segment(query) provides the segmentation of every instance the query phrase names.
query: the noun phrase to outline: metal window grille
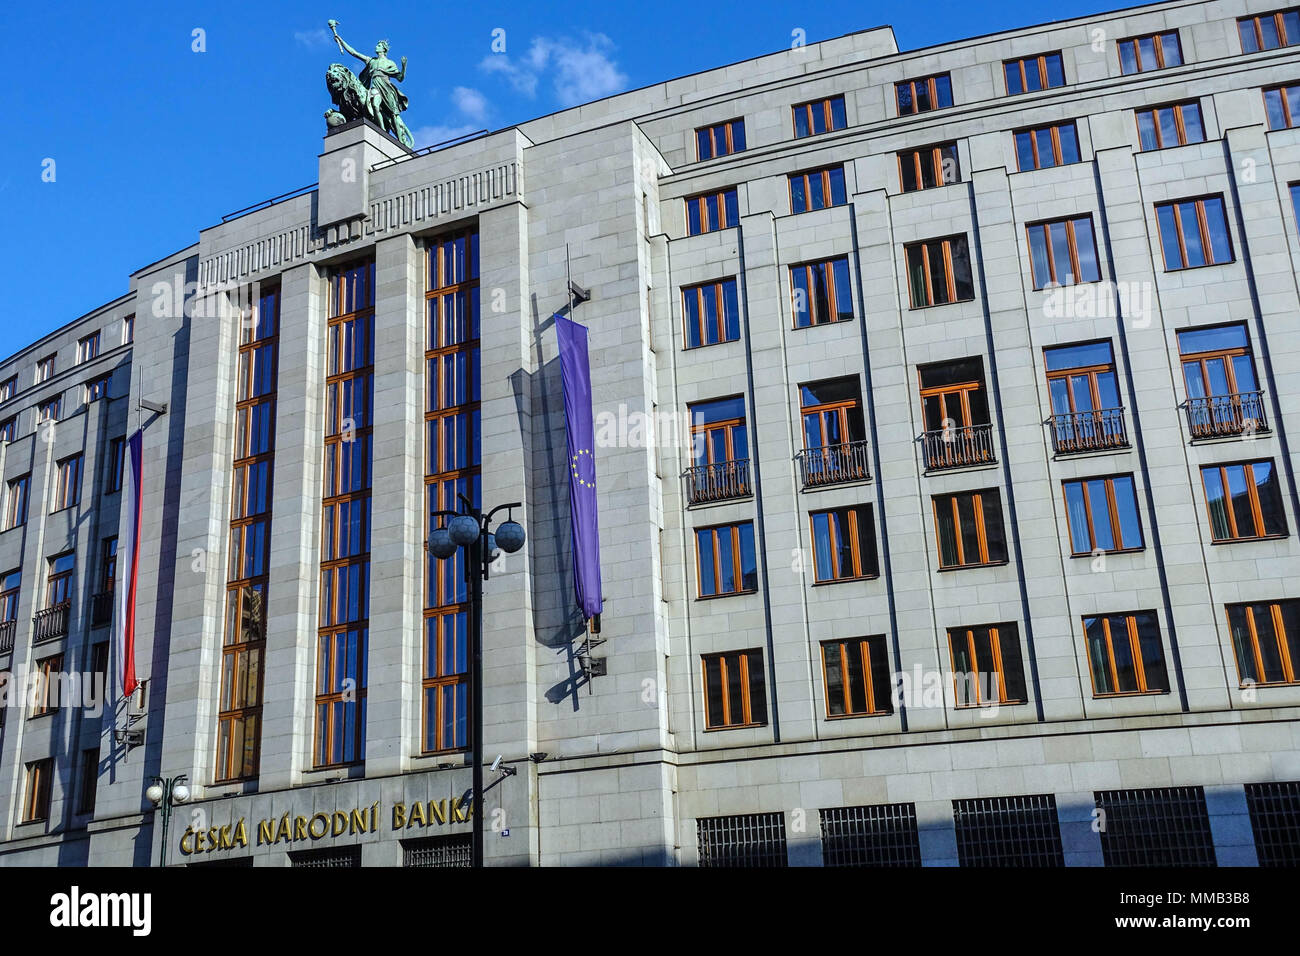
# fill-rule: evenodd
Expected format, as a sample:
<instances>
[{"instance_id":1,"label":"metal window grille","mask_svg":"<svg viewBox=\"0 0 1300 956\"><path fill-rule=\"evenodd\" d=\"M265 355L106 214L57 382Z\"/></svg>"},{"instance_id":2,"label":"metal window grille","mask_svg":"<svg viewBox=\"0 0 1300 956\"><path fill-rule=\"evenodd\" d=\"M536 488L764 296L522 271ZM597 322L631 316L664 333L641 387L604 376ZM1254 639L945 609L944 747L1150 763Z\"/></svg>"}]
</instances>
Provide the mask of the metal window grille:
<instances>
[{"instance_id":1,"label":"metal window grille","mask_svg":"<svg viewBox=\"0 0 1300 956\"><path fill-rule=\"evenodd\" d=\"M1195 786L1133 790L1096 791L1095 796L1097 806L1105 815L1100 819L1103 856L1105 866L1217 866L1203 787Z\"/></svg>"},{"instance_id":2,"label":"metal window grille","mask_svg":"<svg viewBox=\"0 0 1300 956\"><path fill-rule=\"evenodd\" d=\"M913 802L890 804L822 809L820 815L824 867L921 867L921 859L917 819Z\"/></svg>"},{"instance_id":3,"label":"metal window grille","mask_svg":"<svg viewBox=\"0 0 1300 956\"><path fill-rule=\"evenodd\" d=\"M1275 782L1246 785L1245 792L1260 867L1300 867L1300 782Z\"/></svg>"},{"instance_id":4,"label":"metal window grille","mask_svg":"<svg viewBox=\"0 0 1300 956\"><path fill-rule=\"evenodd\" d=\"M291 867L317 868L326 867L361 867L361 846L330 848L289 853Z\"/></svg>"},{"instance_id":5,"label":"metal window grille","mask_svg":"<svg viewBox=\"0 0 1300 956\"><path fill-rule=\"evenodd\" d=\"M788 867L785 818L783 813L774 812L698 819L699 865L704 867Z\"/></svg>"},{"instance_id":6,"label":"metal window grille","mask_svg":"<svg viewBox=\"0 0 1300 956\"><path fill-rule=\"evenodd\" d=\"M455 835L453 836L433 837L402 841L403 857L403 867L448 867L467 868L472 867L472 837L468 835Z\"/></svg>"},{"instance_id":7,"label":"metal window grille","mask_svg":"<svg viewBox=\"0 0 1300 956\"><path fill-rule=\"evenodd\" d=\"M960 867L1064 867L1063 848L1054 794L953 800L956 835Z\"/></svg>"}]
</instances>

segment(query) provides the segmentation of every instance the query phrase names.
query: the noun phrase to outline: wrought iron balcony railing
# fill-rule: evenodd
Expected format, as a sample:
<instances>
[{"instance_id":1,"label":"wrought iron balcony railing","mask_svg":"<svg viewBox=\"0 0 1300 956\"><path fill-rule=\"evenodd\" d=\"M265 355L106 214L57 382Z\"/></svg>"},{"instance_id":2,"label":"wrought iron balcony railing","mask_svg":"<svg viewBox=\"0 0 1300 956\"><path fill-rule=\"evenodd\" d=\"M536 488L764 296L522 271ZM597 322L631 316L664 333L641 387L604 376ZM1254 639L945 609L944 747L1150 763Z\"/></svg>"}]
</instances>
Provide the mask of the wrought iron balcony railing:
<instances>
[{"instance_id":1,"label":"wrought iron balcony railing","mask_svg":"<svg viewBox=\"0 0 1300 956\"><path fill-rule=\"evenodd\" d=\"M11 621L0 622L0 653L8 653L13 651L16 629L16 621L10 620Z\"/></svg>"},{"instance_id":2,"label":"wrought iron balcony railing","mask_svg":"<svg viewBox=\"0 0 1300 956\"><path fill-rule=\"evenodd\" d=\"M868 444L865 440L806 449L796 454L795 459L799 466L803 489L866 480L870 478Z\"/></svg>"},{"instance_id":3,"label":"wrought iron balcony railing","mask_svg":"<svg viewBox=\"0 0 1300 956\"><path fill-rule=\"evenodd\" d=\"M1190 432L1193 439L1236 436L1269 431L1262 391L1245 392L1188 399L1184 406Z\"/></svg>"},{"instance_id":4,"label":"wrought iron balcony railing","mask_svg":"<svg viewBox=\"0 0 1300 956\"><path fill-rule=\"evenodd\" d=\"M683 474L689 504L699 504L745 497L752 494L748 458L692 467Z\"/></svg>"},{"instance_id":5,"label":"wrought iron balcony railing","mask_svg":"<svg viewBox=\"0 0 1300 956\"><path fill-rule=\"evenodd\" d=\"M92 627L102 627L111 624L113 615L114 599L114 591L110 590L93 595L92 600L92 612L91 617Z\"/></svg>"},{"instance_id":6,"label":"wrought iron balcony railing","mask_svg":"<svg viewBox=\"0 0 1300 956\"><path fill-rule=\"evenodd\" d=\"M926 470L931 471L992 463L996 461L993 442L991 424L979 424L923 432L917 439L921 443Z\"/></svg>"},{"instance_id":7,"label":"wrought iron balcony railing","mask_svg":"<svg viewBox=\"0 0 1300 956\"><path fill-rule=\"evenodd\" d=\"M1060 454L1129 447L1129 442L1125 425L1123 406L1114 408L1091 410L1071 413L1055 414L1045 422L1051 429L1054 452Z\"/></svg>"},{"instance_id":8,"label":"wrought iron balcony railing","mask_svg":"<svg viewBox=\"0 0 1300 956\"><path fill-rule=\"evenodd\" d=\"M33 622L34 626L33 643L40 643L58 638L67 634L68 629L71 605L71 601L65 601L50 607L39 611L34 615Z\"/></svg>"}]
</instances>

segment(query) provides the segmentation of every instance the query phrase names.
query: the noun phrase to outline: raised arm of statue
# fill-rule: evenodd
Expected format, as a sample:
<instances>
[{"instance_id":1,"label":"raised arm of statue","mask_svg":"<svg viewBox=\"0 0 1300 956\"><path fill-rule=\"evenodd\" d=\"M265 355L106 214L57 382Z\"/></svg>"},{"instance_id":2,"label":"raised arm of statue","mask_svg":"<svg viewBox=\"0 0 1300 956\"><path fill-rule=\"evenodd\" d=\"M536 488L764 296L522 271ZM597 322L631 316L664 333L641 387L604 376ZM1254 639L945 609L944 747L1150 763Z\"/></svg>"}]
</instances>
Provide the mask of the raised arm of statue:
<instances>
[{"instance_id":1,"label":"raised arm of statue","mask_svg":"<svg viewBox=\"0 0 1300 956\"><path fill-rule=\"evenodd\" d=\"M345 42L338 34L336 29L337 21L331 20L329 25L334 38L341 52L349 54L367 64L371 58L358 52Z\"/></svg>"},{"instance_id":2,"label":"raised arm of statue","mask_svg":"<svg viewBox=\"0 0 1300 956\"><path fill-rule=\"evenodd\" d=\"M401 59L401 66L399 71L395 74L394 79L398 82L403 82L405 75L407 63L407 59L404 55Z\"/></svg>"}]
</instances>

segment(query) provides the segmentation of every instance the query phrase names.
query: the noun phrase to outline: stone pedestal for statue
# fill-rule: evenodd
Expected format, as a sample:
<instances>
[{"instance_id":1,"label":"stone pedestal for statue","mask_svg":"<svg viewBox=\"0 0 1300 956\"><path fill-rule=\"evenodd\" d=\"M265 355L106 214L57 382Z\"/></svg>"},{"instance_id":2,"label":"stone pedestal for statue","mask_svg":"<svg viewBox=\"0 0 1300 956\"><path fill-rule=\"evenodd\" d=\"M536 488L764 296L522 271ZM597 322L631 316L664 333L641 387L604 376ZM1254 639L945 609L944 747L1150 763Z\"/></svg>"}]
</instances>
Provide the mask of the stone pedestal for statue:
<instances>
[{"instance_id":1,"label":"stone pedestal for statue","mask_svg":"<svg viewBox=\"0 0 1300 956\"><path fill-rule=\"evenodd\" d=\"M365 217L369 210L369 170L378 163L411 155L411 151L391 136L367 120L361 119L331 129L324 139L324 150L319 157L319 172L317 225L322 228L341 222Z\"/></svg>"}]
</instances>

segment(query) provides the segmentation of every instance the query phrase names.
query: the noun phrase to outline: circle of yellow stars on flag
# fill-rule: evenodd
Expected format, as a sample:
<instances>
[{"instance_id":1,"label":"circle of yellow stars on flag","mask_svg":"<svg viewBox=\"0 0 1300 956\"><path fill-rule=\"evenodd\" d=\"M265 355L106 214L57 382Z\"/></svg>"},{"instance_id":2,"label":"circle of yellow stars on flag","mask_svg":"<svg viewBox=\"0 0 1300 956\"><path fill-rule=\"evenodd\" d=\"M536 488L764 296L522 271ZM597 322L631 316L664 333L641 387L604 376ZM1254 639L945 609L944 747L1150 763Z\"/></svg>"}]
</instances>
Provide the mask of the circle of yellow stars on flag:
<instances>
[{"instance_id":1,"label":"circle of yellow stars on flag","mask_svg":"<svg viewBox=\"0 0 1300 956\"><path fill-rule=\"evenodd\" d=\"M571 465L572 475L580 486L593 489L596 487L594 479L595 478L594 459L591 449L579 449L572 457ZM590 472L592 480L588 481L579 474L579 465L581 457L585 455L591 465Z\"/></svg>"}]
</instances>

